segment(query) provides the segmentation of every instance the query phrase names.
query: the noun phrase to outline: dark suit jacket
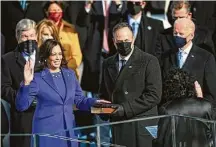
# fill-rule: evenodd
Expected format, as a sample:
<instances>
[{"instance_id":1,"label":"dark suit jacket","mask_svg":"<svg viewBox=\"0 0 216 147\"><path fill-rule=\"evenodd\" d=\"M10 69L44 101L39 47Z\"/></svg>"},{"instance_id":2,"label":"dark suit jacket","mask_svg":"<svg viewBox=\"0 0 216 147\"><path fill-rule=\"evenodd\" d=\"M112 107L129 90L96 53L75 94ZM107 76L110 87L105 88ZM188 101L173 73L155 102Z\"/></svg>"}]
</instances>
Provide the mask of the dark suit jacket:
<instances>
[{"instance_id":1,"label":"dark suit jacket","mask_svg":"<svg viewBox=\"0 0 216 147\"><path fill-rule=\"evenodd\" d=\"M195 76L196 80L198 81L202 88L204 95L205 98L210 101L213 105L214 106L216 106L216 88L215 84L216 78L216 66L215 59L213 55L207 51L202 49L195 45L193 45L191 50L182 68L184 70L190 73ZM178 67L177 60L177 50L170 50L163 56L162 61L162 72L164 78L170 69L174 67Z\"/></svg>"},{"instance_id":2,"label":"dark suit jacket","mask_svg":"<svg viewBox=\"0 0 216 147\"><path fill-rule=\"evenodd\" d=\"M1 32L1 54L2 56L5 52L5 38L3 34Z\"/></svg>"},{"instance_id":3,"label":"dark suit jacket","mask_svg":"<svg viewBox=\"0 0 216 147\"><path fill-rule=\"evenodd\" d=\"M176 48L176 47L173 35L173 29L172 27L165 30L160 35L160 36L157 41L156 48L156 56L157 56L160 61L161 59L161 58L169 52L169 50L177 49ZM195 35L193 41L194 44L208 51L214 55L215 57L216 55L216 53L214 48L214 44L211 37L212 37L210 32L204 28L197 26L196 30L195 31Z\"/></svg>"},{"instance_id":4,"label":"dark suit jacket","mask_svg":"<svg viewBox=\"0 0 216 147\"><path fill-rule=\"evenodd\" d=\"M102 2L100 1L95 1L92 5L91 11L87 14L83 6L83 9L78 16L77 25L78 25L82 27L86 27L88 28L87 33L87 39L84 46L82 53L83 53L84 67L83 75L81 85L84 90L95 92L98 92L99 86L99 75L101 67L101 60L103 39L104 21L104 16ZM109 9L109 20L111 24L111 19L115 19L119 14L125 11L125 6L123 2L123 4L121 12L117 11L116 3L112 2Z\"/></svg>"},{"instance_id":5,"label":"dark suit jacket","mask_svg":"<svg viewBox=\"0 0 216 147\"><path fill-rule=\"evenodd\" d=\"M37 22L38 22L44 18L43 6L44 2L42 1L27 1L27 8L25 11L22 9L20 4L19 1L2 1L1 4L1 11L2 17L1 19L3 20L1 24L2 29L1 27L2 32L5 37L6 43L5 49L6 47L5 53L12 51L16 47L17 43L17 41L15 37L15 33L16 25L20 20L26 18L31 19Z\"/></svg>"},{"instance_id":6,"label":"dark suit jacket","mask_svg":"<svg viewBox=\"0 0 216 147\"><path fill-rule=\"evenodd\" d=\"M2 81L1 82L1 98L5 100L11 104L11 112L10 116L11 116L10 120L11 130L10 129L11 134L26 134L31 133L32 127L32 119L35 108L33 106L31 107L26 111L22 112L18 112L15 107L15 98L18 90L20 86L20 84L24 77L23 74L25 62L26 62L24 58L21 53L19 53L17 49L13 51L6 54L2 56L1 61L1 73L2 71L1 77ZM10 139L10 143L12 147L21 147L19 146L25 147L29 147L30 143L30 137L11 137ZM37 67L38 61L34 62L36 63L35 68Z\"/></svg>"},{"instance_id":7,"label":"dark suit jacket","mask_svg":"<svg viewBox=\"0 0 216 147\"><path fill-rule=\"evenodd\" d=\"M125 111L125 115L123 117L111 118L111 121L122 120L142 117L147 116L157 115L157 105L160 101L162 84L161 85L161 80L160 69L158 61L155 57L149 54L142 51L136 47L135 47L133 52L131 56L124 67L121 71L121 73L118 72L118 54L115 55L105 60L103 64L102 81L100 89L100 97L110 101L113 103L123 105ZM142 137L142 134L146 134L144 126L145 126L147 122L138 122L134 123L130 123L122 125L118 125L113 127L113 140L115 144L124 145L130 147L143 147L144 141L147 146L151 145L151 141L149 142L148 138Z\"/></svg>"},{"instance_id":8,"label":"dark suit jacket","mask_svg":"<svg viewBox=\"0 0 216 147\"><path fill-rule=\"evenodd\" d=\"M156 54L155 51L157 38L160 32L161 32L164 30L162 21L161 21L147 17L143 12L142 15L142 16L138 31L135 42L135 45L142 50L150 54L154 55ZM116 23L111 27L113 28L115 24L119 23L120 22L128 22L128 14L126 11L126 13L122 15L119 19L116 19ZM111 54L116 53L116 49L115 48L112 40L113 36L109 36L109 46L110 46L114 49L111 53ZM109 34L112 35L111 31ZM112 30L111 28L110 31Z\"/></svg>"},{"instance_id":9,"label":"dark suit jacket","mask_svg":"<svg viewBox=\"0 0 216 147\"><path fill-rule=\"evenodd\" d=\"M190 147L207 147L207 146L211 139L211 126L206 123L188 117L186 118L178 116L175 116L175 125L176 129L175 133L176 139L176 147L180 147L180 144ZM212 109L211 103L203 99L199 98L181 98L183 99L178 99L168 102L160 107L159 112L162 115L183 115L193 117L197 117L207 119L212 119L213 112ZM171 117L169 118L164 118L160 119L158 126L158 130L157 147L172 147L172 132Z\"/></svg>"}]
</instances>

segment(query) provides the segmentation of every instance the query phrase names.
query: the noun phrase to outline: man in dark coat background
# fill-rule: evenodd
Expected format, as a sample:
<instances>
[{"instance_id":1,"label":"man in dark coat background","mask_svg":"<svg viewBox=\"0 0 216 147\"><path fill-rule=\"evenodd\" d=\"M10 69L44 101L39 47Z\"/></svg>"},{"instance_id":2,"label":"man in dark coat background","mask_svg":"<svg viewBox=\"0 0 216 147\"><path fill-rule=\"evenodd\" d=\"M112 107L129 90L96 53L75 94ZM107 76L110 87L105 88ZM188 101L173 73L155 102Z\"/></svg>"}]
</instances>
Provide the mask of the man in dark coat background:
<instances>
[{"instance_id":1,"label":"man in dark coat background","mask_svg":"<svg viewBox=\"0 0 216 147\"><path fill-rule=\"evenodd\" d=\"M16 27L16 36L18 44L16 49L2 56L1 61L1 73L2 71L1 77L2 81L1 82L1 98L8 102L11 106L10 113L11 118L10 119L10 134L31 134L32 130L32 120L35 108L35 106L32 106L27 110L23 112L18 112L15 107L15 99L17 91L20 86L20 84L24 77L23 73L26 60L29 60L29 57L35 64L35 70L39 65L39 61L35 59L37 59L37 54L36 47L37 49L36 36L36 32L35 28L36 24L33 20L27 19L23 19L19 21ZM16 137L10 137L10 147L29 147L31 143L31 136L22 136ZM30 48L24 48L28 46Z\"/></svg>"},{"instance_id":2,"label":"man in dark coat background","mask_svg":"<svg viewBox=\"0 0 216 147\"><path fill-rule=\"evenodd\" d=\"M132 29L127 23L123 22L116 25L113 31L115 47L116 47L118 53L106 59L103 64L102 77L102 82L100 86L100 97L110 101L115 104L117 109L115 111L110 117L110 121L115 121L131 119L152 116L157 115L157 105L160 101L162 88L160 67L157 58L149 54L142 51L134 45L134 40L133 36ZM144 144L147 147L151 147L151 142L152 138L148 135L148 133L144 126L151 125L156 122L146 121L139 121L141 122L136 122L118 125L114 125L112 128L112 140L114 144L122 145L130 147L143 147Z\"/></svg>"},{"instance_id":3,"label":"man in dark coat background","mask_svg":"<svg viewBox=\"0 0 216 147\"><path fill-rule=\"evenodd\" d=\"M30 1L27 0L23 1L1 1L1 25L1 30L3 34L5 37L5 53L12 51L16 47L17 43L17 41L15 37L15 31L16 25L21 19L28 18L33 20L36 22L38 22L44 18L43 5L46 2L40 1Z\"/></svg>"},{"instance_id":4,"label":"man in dark coat background","mask_svg":"<svg viewBox=\"0 0 216 147\"><path fill-rule=\"evenodd\" d=\"M80 27L86 27L87 29L87 36L85 44L82 51L83 55L84 68L83 73L81 84L83 90L88 91L93 93L97 93L99 88L99 84L100 76L101 69L102 57L106 57L108 53L104 50L103 43L104 35L103 35L105 28L105 20L107 16L104 15L105 11L104 6L105 8L104 3L109 1L98 1L90 0L86 2L86 4L85 8L83 7L78 16L77 23ZM108 11L108 30L110 27L110 22L118 16L119 16L119 13L123 13L125 10L125 5L123 1L120 5L117 1L122 2L118 0L114 1L110 1Z\"/></svg>"},{"instance_id":5,"label":"man in dark coat background","mask_svg":"<svg viewBox=\"0 0 216 147\"><path fill-rule=\"evenodd\" d=\"M133 30L133 34L135 39L135 43L134 44L140 49L150 54L155 55L156 53L155 54L156 43L158 36L164 29L162 21L147 17L144 11L147 4L149 3L142 0L138 0L134 1L128 1L127 4L127 11L121 15L117 16L119 17L115 19L112 22L112 27L113 29L114 25L120 22L126 22L131 26ZM111 50L110 55L112 55L116 53L112 38L113 38L112 33L112 29L110 29L109 38L109 46L112 47Z\"/></svg>"}]
</instances>

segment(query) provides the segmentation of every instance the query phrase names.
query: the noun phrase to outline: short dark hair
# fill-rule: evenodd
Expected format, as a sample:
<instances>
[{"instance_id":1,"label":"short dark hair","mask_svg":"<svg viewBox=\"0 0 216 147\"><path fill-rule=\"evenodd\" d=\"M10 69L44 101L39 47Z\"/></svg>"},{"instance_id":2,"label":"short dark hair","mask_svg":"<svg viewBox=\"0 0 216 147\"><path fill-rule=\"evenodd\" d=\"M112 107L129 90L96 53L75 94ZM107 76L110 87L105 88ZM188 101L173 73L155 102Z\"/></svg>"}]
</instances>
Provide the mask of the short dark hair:
<instances>
[{"instance_id":1,"label":"short dark hair","mask_svg":"<svg viewBox=\"0 0 216 147\"><path fill-rule=\"evenodd\" d=\"M54 3L61 7L62 11L64 12L67 6L66 2L62 1L48 1L44 4L43 9L45 14L46 14L46 13L48 10L51 4L55 4ZM45 15L45 16L46 16L47 15Z\"/></svg>"},{"instance_id":2,"label":"short dark hair","mask_svg":"<svg viewBox=\"0 0 216 147\"><path fill-rule=\"evenodd\" d=\"M187 12L191 12L191 6L189 2L190 1L185 0L182 0L178 1L173 1L173 2L171 6L171 10L173 15L173 11L182 9L183 7L186 8Z\"/></svg>"},{"instance_id":3,"label":"short dark hair","mask_svg":"<svg viewBox=\"0 0 216 147\"><path fill-rule=\"evenodd\" d=\"M164 102L166 102L175 99L184 98L188 98L195 97L196 95L194 86L195 78L194 76L193 76L187 72L177 68L174 68L170 70L167 75L164 82L163 83L163 96Z\"/></svg>"},{"instance_id":4,"label":"short dark hair","mask_svg":"<svg viewBox=\"0 0 216 147\"><path fill-rule=\"evenodd\" d=\"M133 29L132 28L129 24L125 22L121 22L121 23L116 24L113 29L113 37L115 33L117 30L118 30L126 27L130 29L129 30L133 33Z\"/></svg>"},{"instance_id":5,"label":"short dark hair","mask_svg":"<svg viewBox=\"0 0 216 147\"><path fill-rule=\"evenodd\" d=\"M39 51L39 55L41 66L40 70L41 68L41 70L47 67L48 67L47 62L47 60L51 54L54 47L58 45L59 45L61 49L62 55L61 67L63 67L67 68L67 63L66 59L64 55L64 50L60 42L57 41L53 39L47 39L40 47Z\"/></svg>"}]
</instances>

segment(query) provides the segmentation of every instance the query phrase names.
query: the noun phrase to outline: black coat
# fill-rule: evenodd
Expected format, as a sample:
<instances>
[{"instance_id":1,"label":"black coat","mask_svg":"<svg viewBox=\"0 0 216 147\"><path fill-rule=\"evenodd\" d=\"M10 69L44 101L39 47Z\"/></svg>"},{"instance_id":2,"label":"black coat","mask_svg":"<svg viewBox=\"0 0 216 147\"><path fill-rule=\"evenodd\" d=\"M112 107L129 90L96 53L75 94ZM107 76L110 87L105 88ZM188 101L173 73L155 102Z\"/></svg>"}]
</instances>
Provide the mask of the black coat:
<instances>
[{"instance_id":1,"label":"black coat","mask_svg":"<svg viewBox=\"0 0 216 147\"><path fill-rule=\"evenodd\" d=\"M22 9L20 4L19 1L2 1L1 4L1 14L2 18L1 29L2 32L5 37L5 42L6 40L5 47L5 53L12 51L16 47L17 43L17 41L15 37L15 31L17 23L22 19L26 18L31 19L37 22L38 22L44 18L45 16L43 10L43 6L44 2L42 1L27 1L27 8L25 11Z\"/></svg>"},{"instance_id":2,"label":"black coat","mask_svg":"<svg viewBox=\"0 0 216 147\"><path fill-rule=\"evenodd\" d=\"M161 95L161 90L162 86L160 69L158 61L155 57L149 54L142 51L136 47L135 48L131 56L119 75L118 68L118 54L117 54L105 60L103 64L102 81L100 88L100 97L110 101L113 103L123 105L125 111L125 115L123 117L111 118L111 121L124 120L143 117L157 115L157 105L160 101ZM151 146L151 139L150 135L144 137L143 135L147 133L144 126L150 125L155 122L149 121L137 122L120 125L113 126L112 130L113 138L113 143L120 145L124 145L128 147L143 147L144 143L147 147Z\"/></svg>"},{"instance_id":3,"label":"black coat","mask_svg":"<svg viewBox=\"0 0 216 147\"><path fill-rule=\"evenodd\" d=\"M182 68L184 70L190 73L195 76L196 80L198 81L202 88L204 95L204 97L212 103L215 108L216 106L216 88L215 84L216 78L216 66L215 59L213 55L207 51L195 45L193 45L187 58ZM177 50L169 50L162 58L162 73L164 78L169 71L169 70L174 67L178 67L177 56Z\"/></svg>"},{"instance_id":4,"label":"black coat","mask_svg":"<svg viewBox=\"0 0 216 147\"><path fill-rule=\"evenodd\" d=\"M104 20L104 16L102 2L100 1L95 1L92 5L91 11L87 14L83 6L83 8L78 17L77 24L81 27L87 27L87 37L83 50L82 49L84 64L84 68L82 80L81 85L83 89L83 90L95 92L97 93L99 88L99 76L101 68L101 62L102 50L103 40ZM124 2L122 8L121 12L117 11L116 3L112 2L109 9L109 27L113 19L117 19L120 14L118 13L123 13L125 10L125 6Z\"/></svg>"},{"instance_id":5,"label":"black coat","mask_svg":"<svg viewBox=\"0 0 216 147\"><path fill-rule=\"evenodd\" d=\"M155 49L156 47L156 42L160 32L161 32L164 30L162 21L147 17L143 12L142 15L141 21L139 26L137 35L134 43L137 47L146 52L153 55L156 55ZM122 15L119 19L116 19L117 22L115 24L116 24L120 22L128 22L128 14L126 11L126 13ZM116 53L116 49L115 48L112 40L113 36L109 36L109 46L111 46L114 50L110 53ZM109 34L112 35L111 31ZM113 24L112 29L114 26ZM114 24L114 22L112 23ZM112 30L111 28L110 30Z\"/></svg>"},{"instance_id":6,"label":"black coat","mask_svg":"<svg viewBox=\"0 0 216 147\"><path fill-rule=\"evenodd\" d=\"M32 106L27 110L23 112L18 112L15 107L15 99L18 88L19 89L21 81L23 81L24 77L24 66L26 62L24 58L21 53L17 51L17 49L13 51L6 54L2 56L1 61L1 73L2 71L1 77L2 81L1 82L1 98L10 103L11 107L10 114L10 126L11 124L10 133L13 134L28 134L32 132L32 120L35 108L36 107ZM10 143L11 147L29 147L30 145L31 137L21 136L23 137L11 137L10 139ZM35 65L35 69L39 63L36 60Z\"/></svg>"},{"instance_id":7,"label":"black coat","mask_svg":"<svg viewBox=\"0 0 216 147\"><path fill-rule=\"evenodd\" d=\"M208 147L208 145L212 139L211 137L212 133L211 126L206 123L199 121L195 119L180 117L181 116L176 116L175 119L175 125L176 129L175 133L176 139L176 147L180 147L180 143L184 146L193 147ZM168 102L160 107L159 112L161 115L183 115L193 117L197 117L211 120L212 118L213 113L211 103L203 99L199 98L184 98L182 99L178 99ZM169 118L161 118L158 124L158 131L157 146L155 147L172 147L172 132L171 117Z\"/></svg>"}]
</instances>

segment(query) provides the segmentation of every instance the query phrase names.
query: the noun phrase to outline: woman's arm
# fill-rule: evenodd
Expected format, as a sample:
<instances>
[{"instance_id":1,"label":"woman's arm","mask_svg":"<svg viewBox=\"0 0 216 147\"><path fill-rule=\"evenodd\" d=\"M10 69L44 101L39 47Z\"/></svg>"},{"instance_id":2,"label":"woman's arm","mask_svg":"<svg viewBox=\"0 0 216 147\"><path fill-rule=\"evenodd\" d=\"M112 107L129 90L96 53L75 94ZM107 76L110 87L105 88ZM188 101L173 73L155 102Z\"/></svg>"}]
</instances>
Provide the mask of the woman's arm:
<instances>
[{"instance_id":1,"label":"woman's arm","mask_svg":"<svg viewBox=\"0 0 216 147\"><path fill-rule=\"evenodd\" d=\"M24 111L28 109L35 98L35 97L37 94L39 90L38 86L34 78L29 85L25 85L24 82L22 82L17 94L15 102L16 108L19 111Z\"/></svg>"},{"instance_id":2,"label":"woman's arm","mask_svg":"<svg viewBox=\"0 0 216 147\"><path fill-rule=\"evenodd\" d=\"M34 68L33 63L30 59L30 61L27 61L24 68L24 80L21 84L16 97L15 104L17 110L20 111L24 111L28 109L38 92L39 90L38 86L34 77Z\"/></svg>"}]
</instances>

